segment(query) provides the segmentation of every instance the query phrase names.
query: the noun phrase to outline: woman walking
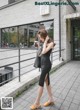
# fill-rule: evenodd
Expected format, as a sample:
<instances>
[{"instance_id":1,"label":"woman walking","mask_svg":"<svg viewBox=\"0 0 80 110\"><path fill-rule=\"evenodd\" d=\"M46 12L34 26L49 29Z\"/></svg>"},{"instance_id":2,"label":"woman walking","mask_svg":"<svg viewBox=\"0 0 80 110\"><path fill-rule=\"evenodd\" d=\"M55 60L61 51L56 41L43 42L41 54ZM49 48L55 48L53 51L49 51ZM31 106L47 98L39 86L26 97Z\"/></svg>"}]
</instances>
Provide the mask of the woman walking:
<instances>
[{"instance_id":1,"label":"woman walking","mask_svg":"<svg viewBox=\"0 0 80 110\"><path fill-rule=\"evenodd\" d=\"M41 73L39 81L39 86L38 95L36 99L34 104L30 107L31 109L32 110L33 110L37 109L41 107L40 103L40 99L43 93L44 84L44 80L46 83L46 87L48 92L49 100L46 102L44 104L45 107L51 105L53 105L54 104L53 97L52 93L51 88L50 82L49 73L51 69L51 64L52 66L50 59L50 55L52 50L55 45L53 42L53 40L52 42L48 36L48 34L46 30L45 29L41 29L40 31L39 29L38 36L39 39L42 43L43 41L43 46L41 54Z\"/></svg>"}]
</instances>

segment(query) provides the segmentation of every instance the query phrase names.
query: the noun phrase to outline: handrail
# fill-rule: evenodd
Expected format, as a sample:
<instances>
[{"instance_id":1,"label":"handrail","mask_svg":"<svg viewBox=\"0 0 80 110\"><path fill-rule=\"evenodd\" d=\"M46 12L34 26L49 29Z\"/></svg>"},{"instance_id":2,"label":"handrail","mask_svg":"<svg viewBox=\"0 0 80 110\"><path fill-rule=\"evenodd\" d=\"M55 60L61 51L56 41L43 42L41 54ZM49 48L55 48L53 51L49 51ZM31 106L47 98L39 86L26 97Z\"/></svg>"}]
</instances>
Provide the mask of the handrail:
<instances>
[{"instance_id":1,"label":"handrail","mask_svg":"<svg viewBox=\"0 0 80 110\"><path fill-rule=\"evenodd\" d=\"M8 64L7 64L0 66L0 68L3 68L7 66L11 66L17 64L21 64L22 63L36 58L36 56L34 57L28 58L23 60L19 59L21 60ZM18 75L17 73L17 76L15 76L7 80L0 83L0 85L1 85L7 82L16 78L17 77L19 77L19 79L21 75L22 77L22 75L31 71L37 68L31 68L31 69L23 73ZM54 50L56 51L52 51L53 56L52 57L52 61L51 59L52 62L60 58L58 57L60 55L58 54L55 55L53 54L59 52L59 50ZM13 74L15 70L15 73L17 71L21 71L21 69L23 69L33 65L35 63L30 62L32 63L27 65L14 70L13 69ZM1 59L0 60L1 61L7 59L18 57L19 57L18 55L16 56L9 57ZM35 52L30 53L32 52L30 52L26 54L20 54L20 58L22 56L29 55L30 54L37 53ZM61 51L64 51L66 49L61 49ZM57 55L57 58L54 57L56 57ZM11 51L12 51L12 50L11 49ZM0 52L1 52L1 51L0 50ZM35 55L36 55L37 54L35 54ZM3 76L3 75L2 74L2 76ZM19 75L20 75L20 76L19 76Z\"/></svg>"},{"instance_id":2,"label":"handrail","mask_svg":"<svg viewBox=\"0 0 80 110\"><path fill-rule=\"evenodd\" d=\"M0 68L1 68L12 65L19 63L19 61L17 62L16 62L9 64L2 66L0 66ZM29 60L36 58L34 57L27 59L20 61L20 62L23 62Z\"/></svg>"}]
</instances>

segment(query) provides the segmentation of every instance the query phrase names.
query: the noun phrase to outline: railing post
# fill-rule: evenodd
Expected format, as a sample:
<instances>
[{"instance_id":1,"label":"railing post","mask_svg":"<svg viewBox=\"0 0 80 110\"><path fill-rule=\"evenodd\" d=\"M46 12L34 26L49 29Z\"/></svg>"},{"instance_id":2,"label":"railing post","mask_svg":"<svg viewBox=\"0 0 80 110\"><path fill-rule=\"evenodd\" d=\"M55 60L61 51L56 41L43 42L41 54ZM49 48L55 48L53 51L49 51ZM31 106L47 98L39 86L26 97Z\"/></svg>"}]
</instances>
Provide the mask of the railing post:
<instances>
[{"instance_id":1,"label":"railing post","mask_svg":"<svg viewBox=\"0 0 80 110\"><path fill-rule=\"evenodd\" d=\"M59 59L60 61L61 53L61 6L59 5ZM59 4L61 2L61 0L59 0Z\"/></svg>"},{"instance_id":2,"label":"railing post","mask_svg":"<svg viewBox=\"0 0 80 110\"><path fill-rule=\"evenodd\" d=\"M53 64L53 53L51 53L51 61Z\"/></svg>"},{"instance_id":3,"label":"railing post","mask_svg":"<svg viewBox=\"0 0 80 110\"><path fill-rule=\"evenodd\" d=\"M20 67L20 46L18 51L19 51L18 55L19 53L19 83L21 80L21 76L20 72L21 74Z\"/></svg>"},{"instance_id":4,"label":"railing post","mask_svg":"<svg viewBox=\"0 0 80 110\"><path fill-rule=\"evenodd\" d=\"M19 69L19 83L21 80L21 76L20 72L21 74L20 65L20 45L19 32L19 27L17 28L18 30L18 55L19 67L18 65Z\"/></svg>"},{"instance_id":5,"label":"railing post","mask_svg":"<svg viewBox=\"0 0 80 110\"><path fill-rule=\"evenodd\" d=\"M40 73L40 69L39 67L39 71Z\"/></svg>"}]
</instances>

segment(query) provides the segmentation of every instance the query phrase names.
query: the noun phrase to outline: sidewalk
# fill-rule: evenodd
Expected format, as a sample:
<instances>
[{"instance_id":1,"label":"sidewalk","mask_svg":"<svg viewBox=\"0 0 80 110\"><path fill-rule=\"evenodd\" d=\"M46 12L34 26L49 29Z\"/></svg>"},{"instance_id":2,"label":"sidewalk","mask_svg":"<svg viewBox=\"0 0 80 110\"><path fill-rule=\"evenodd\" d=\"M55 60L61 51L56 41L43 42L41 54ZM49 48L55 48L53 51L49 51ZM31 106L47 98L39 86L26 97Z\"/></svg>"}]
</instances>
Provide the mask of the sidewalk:
<instances>
[{"instance_id":1,"label":"sidewalk","mask_svg":"<svg viewBox=\"0 0 80 110\"><path fill-rule=\"evenodd\" d=\"M39 71L39 67L38 69L34 69L34 70L27 73L21 76L21 80L19 83L19 77L18 77L14 79L8 83L7 83L0 87L0 100L2 96L4 97L8 96L11 97L9 96L13 97L17 97L15 96L19 94L31 85L35 83L39 80L40 72ZM52 70L51 71L55 70L60 67L60 66L64 64L64 62L58 60L57 62L56 60L52 66Z\"/></svg>"},{"instance_id":2,"label":"sidewalk","mask_svg":"<svg viewBox=\"0 0 80 110\"><path fill-rule=\"evenodd\" d=\"M50 75L52 88L54 100L55 101L55 105L53 106L46 107L42 107L42 109L40 110L80 110L80 61L72 61L68 63L63 66L52 74ZM38 85L38 83L34 84L36 85L31 86L28 90L23 93L17 98L14 101L14 110L30 110L31 103L32 104L33 104L37 95ZM47 92L45 86L44 88L44 93L41 99L41 104L42 104L49 99L48 98Z\"/></svg>"}]
</instances>

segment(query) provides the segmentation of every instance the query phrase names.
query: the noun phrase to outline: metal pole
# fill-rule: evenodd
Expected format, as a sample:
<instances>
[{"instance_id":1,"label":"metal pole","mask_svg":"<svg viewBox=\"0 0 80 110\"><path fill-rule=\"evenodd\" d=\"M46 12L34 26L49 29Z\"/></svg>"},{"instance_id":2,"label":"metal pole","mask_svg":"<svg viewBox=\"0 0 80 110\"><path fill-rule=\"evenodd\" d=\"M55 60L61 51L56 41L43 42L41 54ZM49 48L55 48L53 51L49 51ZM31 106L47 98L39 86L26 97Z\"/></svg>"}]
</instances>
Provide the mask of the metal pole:
<instances>
[{"instance_id":1,"label":"metal pole","mask_svg":"<svg viewBox=\"0 0 80 110\"><path fill-rule=\"evenodd\" d=\"M51 61L53 64L53 53L51 53Z\"/></svg>"},{"instance_id":2,"label":"metal pole","mask_svg":"<svg viewBox=\"0 0 80 110\"><path fill-rule=\"evenodd\" d=\"M39 47L37 47L37 52L40 47L40 39L38 38ZM39 67L39 71L40 73L40 69Z\"/></svg>"},{"instance_id":3,"label":"metal pole","mask_svg":"<svg viewBox=\"0 0 80 110\"><path fill-rule=\"evenodd\" d=\"M59 4L59 59L60 59L61 55L61 7ZM62 0L59 0L59 3L60 5L60 1Z\"/></svg>"},{"instance_id":4,"label":"metal pole","mask_svg":"<svg viewBox=\"0 0 80 110\"><path fill-rule=\"evenodd\" d=\"M21 81L21 77L20 72L21 74L20 67L20 47L19 49L19 83Z\"/></svg>"},{"instance_id":5,"label":"metal pole","mask_svg":"<svg viewBox=\"0 0 80 110\"><path fill-rule=\"evenodd\" d=\"M19 64L19 83L21 80L21 76L20 72L21 74L20 65L20 45L19 32L19 27L17 27L18 31L18 56L19 60L18 58Z\"/></svg>"},{"instance_id":6,"label":"metal pole","mask_svg":"<svg viewBox=\"0 0 80 110\"><path fill-rule=\"evenodd\" d=\"M0 49L2 46L2 30L0 28Z\"/></svg>"},{"instance_id":7,"label":"metal pole","mask_svg":"<svg viewBox=\"0 0 80 110\"><path fill-rule=\"evenodd\" d=\"M51 61L53 65L53 52L51 53ZM54 41L54 28L53 28L53 41ZM54 21L53 21L53 25L54 25ZM54 26L53 27L54 27Z\"/></svg>"}]
</instances>

